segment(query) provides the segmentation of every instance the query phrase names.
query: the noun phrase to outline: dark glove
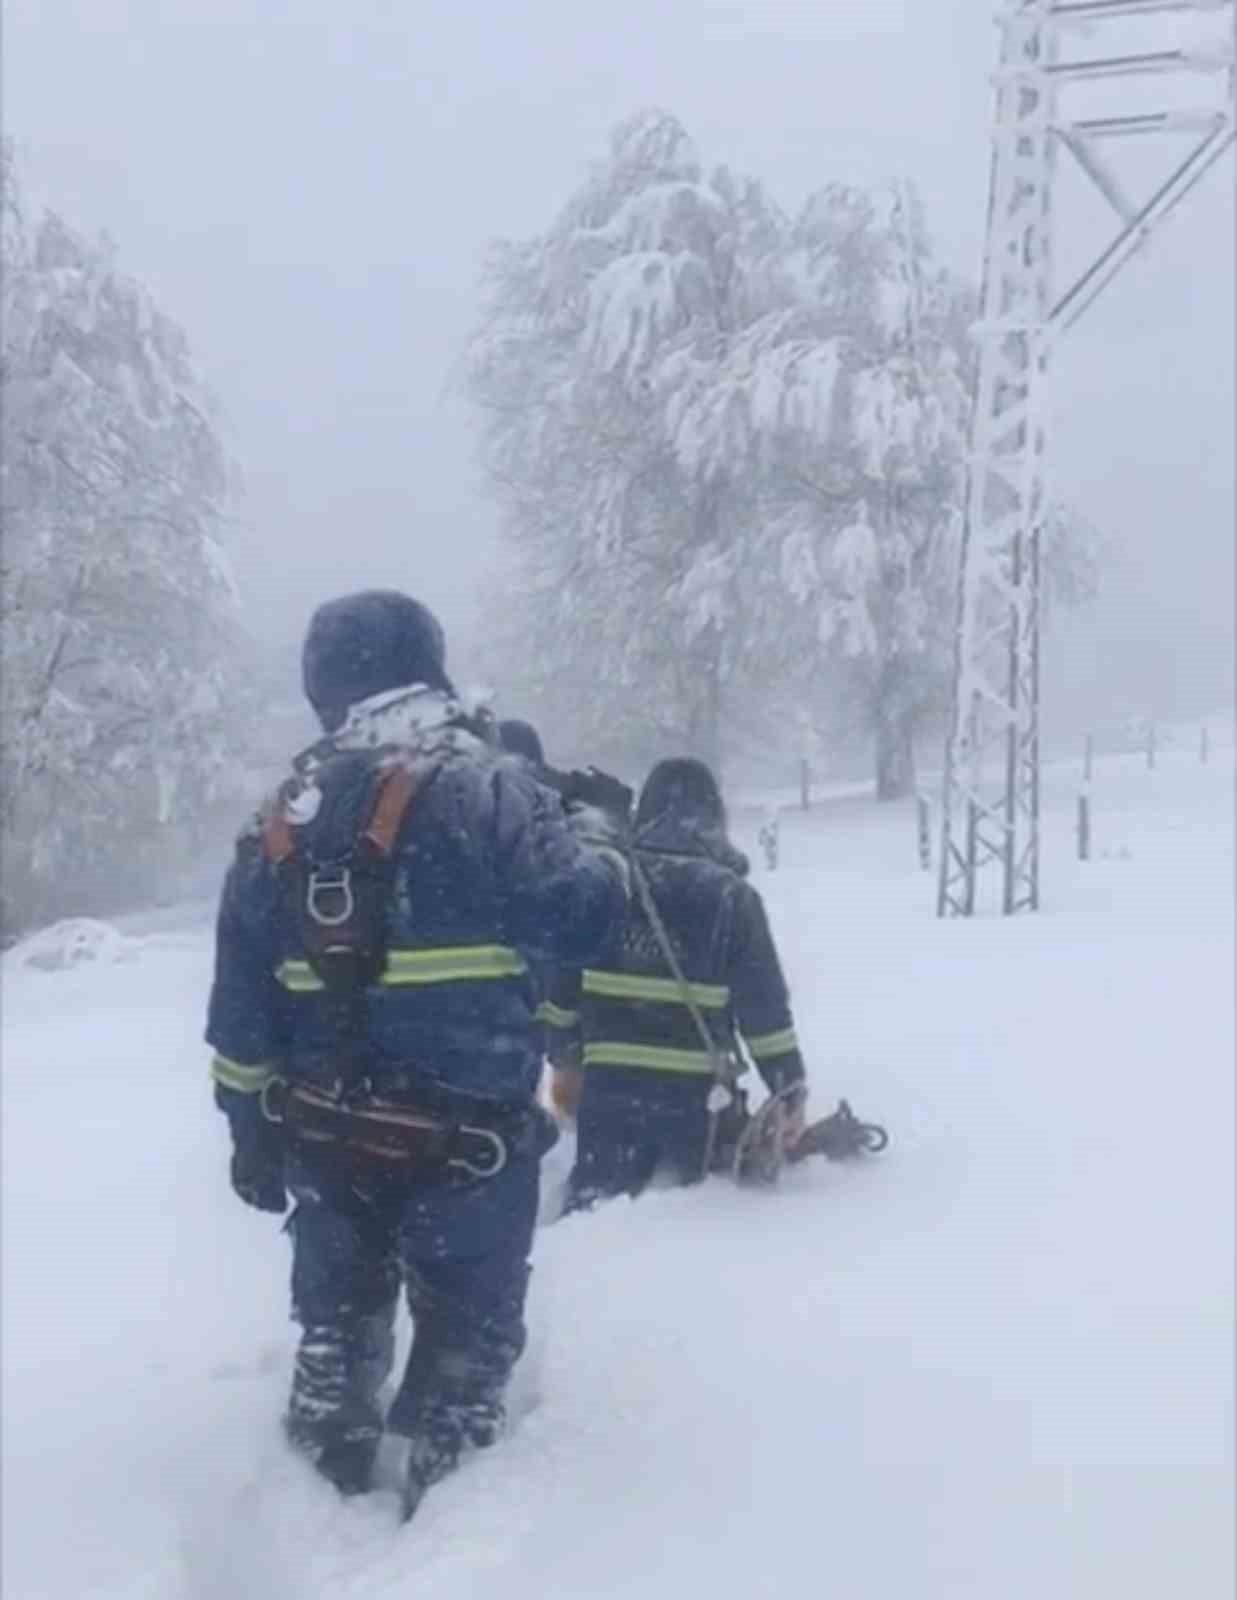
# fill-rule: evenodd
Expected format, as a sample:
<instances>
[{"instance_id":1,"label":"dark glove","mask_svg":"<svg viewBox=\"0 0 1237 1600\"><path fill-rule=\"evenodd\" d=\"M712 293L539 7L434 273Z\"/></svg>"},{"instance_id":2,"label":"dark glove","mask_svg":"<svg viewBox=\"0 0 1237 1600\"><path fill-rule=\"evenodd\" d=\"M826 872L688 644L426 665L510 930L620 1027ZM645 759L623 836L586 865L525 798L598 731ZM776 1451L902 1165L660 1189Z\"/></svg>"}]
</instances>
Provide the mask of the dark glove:
<instances>
[{"instance_id":1,"label":"dark glove","mask_svg":"<svg viewBox=\"0 0 1237 1600\"><path fill-rule=\"evenodd\" d=\"M621 885L625 896L630 896L630 871L623 851L620 831L607 813L589 805L580 805L567 811L568 824L578 839L609 863Z\"/></svg>"},{"instance_id":2,"label":"dark glove","mask_svg":"<svg viewBox=\"0 0 1237 1600\"><path fill-rule=\"evenodd\" d=\"M286 1210L287 1202L284 1178L283 1149L277 1138L264 1138L260 1140L245 1140L234 1145L230 1169L232 1188L244 1203L261 1211L282 1214Z\"/></svg>"},{"instance_id":3,"label":"dark glove","mask_svg":"<svg viewBox=\"0 0 1237 1600\"><path fill-rule=\"evenodd\" d=\"M558 792L569 815L583 808L604 813L611 828L624 834L629 827L635 800L634 791L615 777L592 767L564 773L544 766L538 775L541 781Z\"/></svg>"},{"instance_id":4,"label":"dark glove","mask_svg":"<svg viewBox=\"0 0 1237 1600\"><path fill-rule=\"evenodd\" d=\"M573 789L564 799L569 808L576 804L592 807L604 813L616 831L622 833L629 827L635 799L633 790L616 778L595 768L588 768L584 773L572 773Z\"/></svg>"}]
</instances>

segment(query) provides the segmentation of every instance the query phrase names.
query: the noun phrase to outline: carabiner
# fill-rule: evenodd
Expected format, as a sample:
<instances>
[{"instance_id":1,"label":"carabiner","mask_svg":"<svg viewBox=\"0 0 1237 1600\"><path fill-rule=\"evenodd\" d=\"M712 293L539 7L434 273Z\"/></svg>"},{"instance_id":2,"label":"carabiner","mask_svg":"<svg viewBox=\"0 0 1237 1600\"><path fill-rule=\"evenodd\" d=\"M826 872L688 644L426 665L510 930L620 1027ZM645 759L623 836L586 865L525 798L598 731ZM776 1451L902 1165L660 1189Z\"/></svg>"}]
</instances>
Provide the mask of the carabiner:
<instances>
[{"instance_id":1,"label":"carabiner","mask_svg":"<svg viewBox=\"0 0 1237 1600\"><path fill-rule=\"evenodd\" d=\"M480 1166L462 1156L449 1157L447 1165L464 1171L474 1178L485 1179L494 1177L505 1168L508 1160L508 1149L506 1141L493 1130L462 1124L457 1130L458 1135L465 1135L488 1142L495 1158L489 1166Z\"/></svg>"},{"instance_id":2,"label":"carabiner","mask_svg":"<svg viewBox=\"0 0 1237 1600\"><path fill-rule=\"evenodd\" d=\"M286 1103L288 1083L282 1077L273 1076L265 1082L259 1093L259 1108L264 1120L280 1126L285 1120L282 1109ZM272 1091L280 1092L283 1097L279 1115L275 1114L271 1098Z\"/></svg>"}]
</instances>

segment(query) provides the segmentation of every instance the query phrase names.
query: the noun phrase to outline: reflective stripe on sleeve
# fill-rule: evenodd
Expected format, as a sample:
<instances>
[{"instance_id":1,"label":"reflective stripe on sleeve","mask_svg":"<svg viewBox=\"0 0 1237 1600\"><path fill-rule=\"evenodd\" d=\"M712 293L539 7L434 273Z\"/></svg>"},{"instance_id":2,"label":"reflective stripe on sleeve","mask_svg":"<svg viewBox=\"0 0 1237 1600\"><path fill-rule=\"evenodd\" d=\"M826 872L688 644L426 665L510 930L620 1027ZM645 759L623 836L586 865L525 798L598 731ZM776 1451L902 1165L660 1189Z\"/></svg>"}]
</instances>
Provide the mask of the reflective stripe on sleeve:
<instances>
[{"instance_id":1,"label":"reflective stripe on sleeve","mask_svg":"<svg viewBox=\"0 0 1237 1600\"><path fill-rule=\"evenodd\" d=\"M210 1076L216 1083L240 1093L253 1094L259 1093L276 1075L274 1068L270 1063L246 1064L237 1062L217 1053L210 1064Z\"/></svg>"},{"instance_id":2,"label":"reflective stripe on sleeve","mask_svg":"<svg viewBox=\"0 0 1237 1600\"><path fill-rule=\"evenodd\" d=\"M713 1064L708 1054L702 1050L677 1049L620 1042L594 1041L585 1044L582 1059L585 1066L619 1066L709 1076L713 1074Z\"/></svg>"},{"instance_id":3,"label":"reflective stripe on sleeve","mask_svg":"<svg viewBox=\"0 0 1237 1600\"><path fill-rule=\"evenodd\" d=\"M582 980L582 992L610 998L642 1000L664 1003L685 1003L682 988L676 980L617 972L585 969ZM727 986L687 983L687 988L694 1003L702 1009L722 1009L729 1003L730 992Z\"/></svg>"},{"instance_id":4,"label":"reflective stripe on sleeve","mask_svg":"<svg viewBox=\"0 0 1237 1600\"><path fill-rule=\"evenodd\" d=\"M799 1047L795 1030L792 1026L767 1034L746 1038L747 1047L755 1060L763 1060L798 1050Z\"/></svg>"},{"instance_id":5,"label":"reflective stripe on sleeve","mask_svg":"<svg viewBox=\"0 0 1237 1600\"><path fill-rule=\"evenodd\" d=\"M547 1000L539 1005L535 1014L537 1020L557 1029L570 1030L580 1023L580 1012L562 1008Z\"/></svg>"}]
</instances>

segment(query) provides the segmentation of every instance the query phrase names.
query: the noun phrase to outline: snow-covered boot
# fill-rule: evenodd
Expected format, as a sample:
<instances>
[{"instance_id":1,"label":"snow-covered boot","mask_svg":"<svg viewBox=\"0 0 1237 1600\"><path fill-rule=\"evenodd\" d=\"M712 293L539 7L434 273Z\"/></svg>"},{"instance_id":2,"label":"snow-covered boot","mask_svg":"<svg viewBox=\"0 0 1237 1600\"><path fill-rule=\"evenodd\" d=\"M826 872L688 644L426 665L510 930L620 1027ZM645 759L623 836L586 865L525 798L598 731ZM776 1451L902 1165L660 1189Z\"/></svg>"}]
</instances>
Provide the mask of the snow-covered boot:
<instances>
[{"instance_id":1,"label":"snow-covered boot","mask_svg":"<svg viewBox=\"0 0 1237 1600\"><path fill-rule=\"evenodd\" d=\"M378 1442L376 1438L350 1438L345 1436L327 1443L321 1451L315 1463L317 1471L344 1496L353 1496L368 1493L372 1486Z\"/></svg>"},{"instance_id":2,"label":"snow-covered boot","mask_svg":"<svg viewBox=\"0 0 1237 1600\"><path fill-rule=\"evenodd\" d=\"M449 1475L457 1465L462 1451L459 1442L441 1446L424 1437L409 1439L407 1457L404 1465L402 1487L402 1519L406 1522L414 1515L428 1489Z\"/></svg>"},{"instance_id":3,"label":"snow-covered boot","mask_svg":"<svg viewBox=\"0 0 1237 1600\"><path fill-rule=\"evenodd\" d=\"M340 1494L349 1497L367 1493L371 1489L380 1436L371 1430L322 1427L310 1431L293 1419L285 1419L285 1432L291 1444L311 1461L318 1473L334 1486Z\"/></svg>"}]
</instances>

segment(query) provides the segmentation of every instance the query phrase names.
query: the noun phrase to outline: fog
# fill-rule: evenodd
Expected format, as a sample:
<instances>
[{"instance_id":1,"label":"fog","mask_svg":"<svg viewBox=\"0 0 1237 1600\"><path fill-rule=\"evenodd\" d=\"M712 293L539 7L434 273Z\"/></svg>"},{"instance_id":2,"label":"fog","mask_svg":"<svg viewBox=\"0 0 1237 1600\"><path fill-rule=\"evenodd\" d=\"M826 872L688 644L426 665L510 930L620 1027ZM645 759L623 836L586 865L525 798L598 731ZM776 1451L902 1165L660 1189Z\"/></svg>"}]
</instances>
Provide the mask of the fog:
<instances>
[{"instance_id":1,"label":"fog","mask_svg":"<svg viewBox=\"0 0 1237 1600\"><path fill-rule=\"evenodd\" d=\"M483 3L479 0L275 4L212 0L8 0L3 103L31 196L116 239L120 260L188 330L198 363L219 399L244 483L231 543L250 619L289 660L311 606L333 592L375 584L399 584L434 604L450 628L456 671L467 677L479 579L496 551L495 517L477 488L471 418L456 378L478 307L477 272L487 239L543 229L619 118L656 103L681 117L709 162L726 161L762 177L787 207L827 178L913 177L943 255L977 277L982 237L994 30L984 0L730 0ZM1233 556L1233 222L1231 155L1186 202L1071 336L1059 359L1055 446L1059 485L1112 540L1113 559L1099 604L1058 638L1047 656L1048 713L1055 703L1194 715L1231 699ZM1077 249L1100 204L1063 200L1062 254Z\"/></svg>"}]
</instances>

